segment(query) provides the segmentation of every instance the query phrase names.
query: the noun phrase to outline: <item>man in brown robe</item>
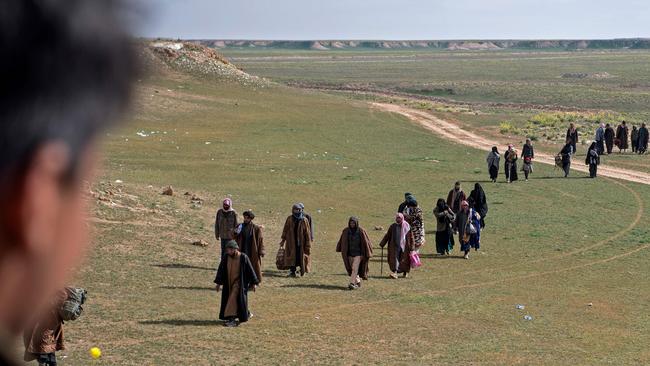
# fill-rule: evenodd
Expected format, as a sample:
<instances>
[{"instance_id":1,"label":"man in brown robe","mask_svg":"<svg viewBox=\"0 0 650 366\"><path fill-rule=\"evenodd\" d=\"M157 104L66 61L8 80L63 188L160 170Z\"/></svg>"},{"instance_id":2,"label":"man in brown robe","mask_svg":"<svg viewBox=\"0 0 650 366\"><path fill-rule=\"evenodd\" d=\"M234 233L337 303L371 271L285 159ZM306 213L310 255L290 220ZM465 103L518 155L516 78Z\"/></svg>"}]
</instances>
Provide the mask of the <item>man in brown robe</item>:
<instances>
[{"instance_id":1,"label":"man in brown robe","mask_svg":"<svg viewBox=\"0 0 650 366\"><path fill-rule=\"evenodd\" d=\"M244 222L237 227L236 234L236 240L241 252L248 256L254 269L260 283L262 280L262 259L265 255L265 250L263 242L263 235L261 227L253 223L255 216L252 211L245 211L243 214Z\"/></svg>"},{"instance_id":2,"label":"man in brown robe","mask_svg":"<svg viewBox=\"0 0 650 366\"><path fill-rule=\"evenodd\" d=\"M368 280L368 264L369 260L372 256L372 245L366 231L360 227L358 218L354 217L350 217L348 227L344 229L339 240L336 248L336 252L340 252L347 272L350 278L348 289L353 290L361 287L361 280Z\"/></svg>"},{"instance_id":3,"label":"man in brown robe","mask_svg":"<svg viewBox=\"0 0 650 366\"><path fill-rule=\"evenodd\" d=\"M222 207L217 212L215 220L215 236L217 240L220 240L221 246L221 257L223 257L225 253L225 245L231 240L235 239L235 231L238 225L238 220L236 211L232 208L232 201L229 197L223 200Z\"/></svg>"},{"instance_id":4,"label":"man in brown robe","mask_svg":"<svg viewBox=\"0 0 650 366\"><path fill-rule=\"evenodd\" d=\"M67 297L66 291L62 290L55 295L51 300L51 306L39 319L37 323L24 331L23 337L25 349L24 360L28 362L36 360L40 366L56 366L57 362L55 352L65 350L63 332L63 320L60 315L59 311L62 307Z\"/></svg>"},{"instance_id":5,"label":"man in brown robe","mask_svg":"<svg viewBox=\"0 0 650 366\"><path fill-rule=\"evenodd\" d=\"M406 221L402 213L397 213L396 222L390 226L387 232L379 245L383 248L388 244L388 262L391 272L388 277L398 279L398 274L402 273L404 278L407 278L411 268L410 261L410 253L415 250L413 234L410 230L410 226Z\"/></svg>"},{"instance_id":6,"label":"man in brown robe","mask_svg":"<svg viewBox=\"0 0 650 366\"><path fill-rule=\"evenodd\" d=\"M458 180L453 189L449 191L447 199L447 206L451 209L454 214L458 213L460 210L460 205L462 201L466 200L466 195L462 189L461 184ZM455 222L452 225L455 234L458 230L457 225Z\"/></svg>"},{"instance_id":7,"label":"man in brown robe","mask_svg":"<svg viewBox=\"0 0 650 366\"><path fill-rule=\"evenodd\" d=\"M239 252L237 242L232 240L225 245L226 255L219 265L215 281L217 293L223 288L219 318L224 320L224 326L231 327L237 326L241 323L248 321L252 315L248 309L248 289L255 291L255 288L259 283L251 262L246 254Z\"/></svg>"},{"instance_id":8,"label":"man in brown robe","mask_svg":"<svg viewBox=\"0 0 650 366\"><path fill-rule=\"evenodd\" d=\"M284 255L284 263L286 267L290 267L289 277L297 277L297 267L300 267L300 276L310 272L311 266L310 249L311 251L311 231L309 221L305 216L301 204L294 204L292 210L292 215L287 218L284 226L280 246L285 246Z\"/></svg>"}]
</instances>

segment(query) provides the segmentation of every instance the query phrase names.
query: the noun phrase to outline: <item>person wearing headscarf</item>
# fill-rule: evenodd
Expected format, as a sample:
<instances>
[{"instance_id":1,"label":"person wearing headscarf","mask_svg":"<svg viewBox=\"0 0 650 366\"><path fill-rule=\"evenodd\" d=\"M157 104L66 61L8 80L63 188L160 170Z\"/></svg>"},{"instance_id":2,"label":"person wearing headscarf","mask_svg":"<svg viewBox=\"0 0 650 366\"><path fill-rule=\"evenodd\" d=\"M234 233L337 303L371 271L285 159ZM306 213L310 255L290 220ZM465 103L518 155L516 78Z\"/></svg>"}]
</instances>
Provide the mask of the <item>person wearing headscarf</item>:
<instances>
[{"instance_id":1,"label":"person wearing headscarf","mask_svg":"<svg viewBox=\"0 0 650 366\"><path fill-rule=\"evenodd\" d=\"M340 238L337 244L336 251L340 253L347 273L350 277L348 288L351 290L357 289L361 287L361 280L368 280L368 268L369 260L372 256L372 244L367 233L359 224L359 219L355 217L349 217L348 226L343 230Z\"/></svg>"},{"instance_id":2,"label":"person wearing headscarf","mask_svg":"<svg viewBox=\"0 0 650 366\"><path fill-rule=\"evenodd\" d=\"M423 213L417 202L413 196L407 201L407 205L402 213L403 213L406 220L411 227L411 231L414 238L415 250L419 253L421 246L425 244L425 230L424 226Z\"/></svg>"},{"instance_id":3,"label":"person wearing headscarf","mask_svg":"<svg viewBox=\"0 0 650 366\"><path fill-rule=\"evenodd\" d=\"M436 252L440 255L448 255L453 250L454 244L454 237L452 225L456 218L455 214L447 204L444 199L440 198L437 202L435 207L433 213L437 220L436 235Z\"/></svg>"},{"instance_id":4,"label":"person wearing headscarf","mask_svg":"<svg viewBox=\"0 0 650 366\"><path fill-rule=\"evenodd\" d=\"M574 124L575 123L570 123L569 127L566 134L566 138L567 140L571 140L571 145L573 150L571 154L575 154L577 150L576 151L576 146L578 142L579 134L577 129Z\"/></svg>"},{"instance_id":5,"label":"person wearing headscarf","mask_svg":"<svg viewBox=\"0 0 650 366\"><path fill-rule=\"evenodd\" d=\"M233 208L233 201L229 198L225 198L222 203L222 207L217 212L215 222L215 236L217 240L220 240L221 244L221 255L223 258L225 251L225 245L231 240L235 239L235 231L238 225L238 219L236 211Z\"/></svg>"},{"instance_id":6,"label":"person wearing headscarf","mask_svg":"<svg viewBox=\"0 0 650 366\"><path fill-rule=\"evenodd\" d=\"M259 282L249 258L246 254L240 252L236 241L232 240L225 245L226 255L219 265L214 282L216 285L216 292L222 291L219 319L224 320L224 326L231 327L237 326L241 323L248 321L251 316L248 307L248 290L254 291Z\"/></svg>"},{"instance_id":7,"label":"person wearing headscarf","mask_svg":"<svg viewBox=\"0 0 650 366\"><path fill-rule=\"evenodd\" d=\"M449 191L446 202L448 207L455 213L456 213L460 210L460 206L462 201L466 200L466 195L462 189L460 181L457 181L455 184L453 189ZM452 226L455 234L457 231L457 226L455 221Z\"/></svg>"},{"instance_id":8,"label":"person wearing headscarf","mask_svg":"<svg viewBox=\"0 0 650 366\"><path fill-rule=\"evenodd\" d=\"M638 149L639 136L637 127L633 125L632 127L631 136L631 143L632 153L636 153Z\"/></svg>"},{"instance_id":9,"label":"person wearing headscarf","mask_svg":"<svg viewBox=\"0 0 650 366\"><path fill-rule=\"evenodd\" d=\"M49 306L45 312L37 318L33 325L23 331L23 340L25 348L24 357L24 361L28 362L36 360L39 365L56 366L57 364L56 352L65 350L63 325L64 321L59 311L63 306L68 297L66 290L59 290L51 297Z\"/></svg>"},{"instance_id":10,"label":"person wearing headscarf","mask_svg":"<svg viewBox=\"0 0 650 366\"><path fill-rule=\"evenodd\" d=\"M404 278L407 278L411 268L410 259L410 254L415 249L413 237L410 226L406 221L402 213L398 213L394 222L390 227L379 245L383 248L388 244L388 262L391 272L389 277L394 279L398 278L398 274L402 273Z\"/></svg>"},{"instance_id":11,"label":"person wearing headscarf","mask_svg":"<svg viewBox=\"0 0 650 366\"><path fill-rule=\"evenodd\" d=\"M618 142L619 153L626 151L628 148L628 140L629 130L627 126L625 121L622 121L620 125L617 127L616 134L616 139Z\"/></svg>"},{"instance_id":12,"label":"person wearing headscarf","mask_svg":"<svg viewBox=\"0 0 650 366\"><path fill-rule=\"evenodd\" d=\"M528 182L529 174L533 172L533 166L532 161L534 158L534 150L531 139L527 138L525 143L522 149L521 157L523 160L523 164L522 169L525 175L525 180Z\"/></svg>"},{"instance_id":13,"label":"person wearing headscarf","mask_svg":"<svg viewBox=\"0 0 650 366\"><path fill-rule=\"evenodd\" d=\"M305 205L302 203L298 203L298 206L299 204L301 210L303 210L303 213L306 219L308 220L309 224L310 234L312 243L314 240L314 228L313 223L312 216L304 211L305 209Z\"/></svg>"},{"instance_id":14,"label":"person wearing headscarf","mask_svg":"<svg viewBox=\"0 0 650 366\"><path fill-rule=\"evenodd\" d=\"M255 214L249 210L243 213L243 222L238 227L236 231L236 240L241 252L248 256L255 271L257 277L260 283L262 282L262 258L266 255L263 240L263 235L262 228L254 223Z\"/></svg>"},{"instance_id":15,"label":"person wearing headscarf","mask_svg":"<svg viewBox=\"0 0 650 366\"><path fill-rule=\"evenodd\" d=\"M648 146L649 136L648 130L645 123L642 123L640 128L639 129L638 154L644 154L647 150Z\"/></svg>"},{"instance_id":16,"label":"person wearing headscarf","mask_svg":"<svg viewBox=\"0 0 650 366\"><path fill-rule=\"evenodd\" d=\"M292 215L288 216L285 222L282 234L282 239L279 246L285 246L284 255L284 265L290 268L289 277L297 277L297 268L300 267L300 276L310 272L311 264L310 252L312 243L311 239L310 224L304 213L302 204L297 203L292 206Z\"/></svg>"},{"instance_id":17,"label":"person wearing headscarf","mask_svg":"<svg viewBox=\"0 0 650 366\"><path fill-rule=\"evenodd\" d=\"M488 206L486 196L484 191L482 187L479 183L475 183L474 189L470 193L468 200L472 200L474 203L473 208L479 213L481 217L480 222L480 227L483 228L485 227L485 222L484 220L487 214L488 210Z\"/></svg>"},{"instance_id":18,"label":"person wearing headscarf","mask_svg":"<svg viewBox=\"0 0 650 366\"><path fill-rule=\"evenodd\" d=\"M461 244L461 251L464 252L464 259L469 259L469 253L471 248L475 248L475 250L479 250L480 246L480 216L475 209L471 208L468 202L463 200L460 211L457 215L457 219L459 228L459 240Z\"/></svg>"},{"instance_id":19,"label":"person wearing headscarf","mask_svg":"<svg viewBox=\"0 0 650 366\"><path fill-rule=\"evenodd\" d=\"M493 183L497 181L500 163L500 159L501 157L496 146L493 146L491 151L488 155L486 159L490 176Z\"/></svg>"},{"instance_id":20,"label":"person wearing headscarf","mask_svg":"<svg viewBox=\"0 0 650 366\"><path fill-rule=\"evenodd\" d=\"M597 146L594 141L589 148L586 155L585 164L589 166L589 172L591 178L596 178L597 174L597 168L600 163L600 159Z\"/></svg>"},{"instance_id":21,"label":"person wearing headscarf","mask_svg":"<svg viewBox=\"0 0 650 366\"><path fill-rule=\"evenodd\" d=\"M571 157L573 153L573 148L571 144L571 140L567 139L565 146L561 150L558 155L561 157L562 167L563 170L565 175L564 176L565 178L568 177L570 170L571 161Z\"/></svg>"},{"instance_id":22,"label":"person wearing headscarf","mask_svg":"<svg viewBox=\"0 0 650 366\"><path fill-rule=\"evenodd\" d=\"M504 153L505 165L505 169L506 179L508 183L510 183L518 180L517 169L517 163L518 155L516 150L514 149L512 144L508 144L508 150Z\"/></svg>"},{"instance_id":23,"label":"person wearing headscarf","mask_svg":"<svg viewBox=\"0 0 650 366\"><path fill-rule=\"evenodd\" d=\"M604 135L607 152L608 155L612 153L613 147L614 146L615 134L614 129L609 125L611 124L606 124Z\"/></svg>"},{"instance_id":24,"label":"person wearing headscarf","mask_svg":"<svg viewBox=\"0 0 650 366\"><path fill-rule=\"evenodd\" d=\"M603 154L605 150L604 146L605 134L605 125L604 123L600 123L600 124L596 131L594 141L596 142L598 150L598 154L601 155Z\"/></svg>"},{"instance_id":25,"label":"person wearing headscarf","mask_svg":"<svg viewBox=\"0 0 650 366\"><path fill-rule=\"evenodd\" d=\"M404 212L405 209L410 199L411 200L415 200L415 198L413 194L408 192L404 194L404 196L405 200L399 205L397 212Z\"/></svg>"}]
</instances>

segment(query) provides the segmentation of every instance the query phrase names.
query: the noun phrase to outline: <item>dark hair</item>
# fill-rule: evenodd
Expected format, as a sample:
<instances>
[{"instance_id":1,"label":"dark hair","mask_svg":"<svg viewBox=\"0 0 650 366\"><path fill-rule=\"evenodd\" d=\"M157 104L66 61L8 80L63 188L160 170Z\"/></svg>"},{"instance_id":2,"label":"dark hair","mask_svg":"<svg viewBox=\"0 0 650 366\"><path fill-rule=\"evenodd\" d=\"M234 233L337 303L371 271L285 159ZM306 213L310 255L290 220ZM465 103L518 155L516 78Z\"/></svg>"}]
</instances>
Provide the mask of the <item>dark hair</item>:
<instances>
[{"instance_id":1,"label":"dark hair","mask_svg":"<svg viewBox=\"0 0 650 366\"><path fill-rule=\"evenodd\" d=\"M137 75L139 69L132 43L118 17L118 2L109 0L5 0L0 3L0 48L6 56L0 59L0 151L0 187L16 184L26 169L38 148L49 141L61 141L70 147L72 161L68 178L74 177L80 154L94 138L127 108L131 92L131 82Z\"/></svg>"},{"instance_id":2,"label":"dark hair","mask_svg":"<svg viewBox=\"0 0 650 366\"><path fill-rule=\"evenodd\" d=\"M248 211L243 212L243 216L246 217L250 218L251 220L255 218L255 214L250 210L246 210Z\"/></svg>"}]
</instances>

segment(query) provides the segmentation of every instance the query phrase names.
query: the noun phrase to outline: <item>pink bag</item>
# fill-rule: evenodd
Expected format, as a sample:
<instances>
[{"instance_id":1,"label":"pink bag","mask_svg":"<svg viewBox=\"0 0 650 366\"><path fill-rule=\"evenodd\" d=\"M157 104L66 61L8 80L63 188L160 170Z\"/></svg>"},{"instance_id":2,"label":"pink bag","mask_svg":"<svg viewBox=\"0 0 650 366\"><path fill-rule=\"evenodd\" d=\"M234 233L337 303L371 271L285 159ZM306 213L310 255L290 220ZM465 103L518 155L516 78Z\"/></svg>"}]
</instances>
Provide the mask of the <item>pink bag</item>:
<instances>
[{"instance_id":1,"label":"pink bag","mask_svg":"<svg viewBox=\"0 0 650 366\"><path fill-rule=\"evenodd\" d=\"M422 264L418 253L414 251L410 253L410 263L412 268L416 268L421 266Z\"/></svg>"}]
</instances>

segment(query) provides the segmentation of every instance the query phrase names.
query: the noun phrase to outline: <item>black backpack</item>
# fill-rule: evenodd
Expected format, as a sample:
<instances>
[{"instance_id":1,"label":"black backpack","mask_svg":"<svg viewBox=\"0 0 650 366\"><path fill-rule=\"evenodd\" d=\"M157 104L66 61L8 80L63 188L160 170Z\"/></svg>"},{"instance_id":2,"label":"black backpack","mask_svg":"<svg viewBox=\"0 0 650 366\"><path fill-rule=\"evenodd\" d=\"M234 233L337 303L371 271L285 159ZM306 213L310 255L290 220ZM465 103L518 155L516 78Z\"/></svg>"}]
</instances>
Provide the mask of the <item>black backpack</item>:
<instances>
[{"instance_id":1,"label":"black backpack","mask_svg":"<svg viewBox=\"0 0 650 366\"><path fill-rule=\"evenodd\" d=\"M59 311L59 314L64 321L72 321L78 319L81 315L83 311L83 304L85 303L87 295L87 291L81 288L67 287L65 289L67 297Z\"/></svg>"}]
</instances>

